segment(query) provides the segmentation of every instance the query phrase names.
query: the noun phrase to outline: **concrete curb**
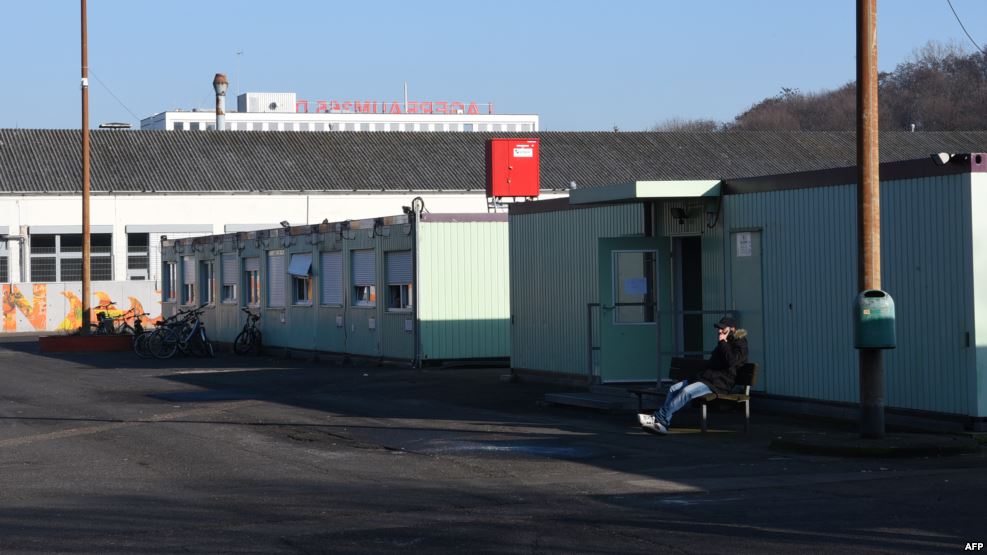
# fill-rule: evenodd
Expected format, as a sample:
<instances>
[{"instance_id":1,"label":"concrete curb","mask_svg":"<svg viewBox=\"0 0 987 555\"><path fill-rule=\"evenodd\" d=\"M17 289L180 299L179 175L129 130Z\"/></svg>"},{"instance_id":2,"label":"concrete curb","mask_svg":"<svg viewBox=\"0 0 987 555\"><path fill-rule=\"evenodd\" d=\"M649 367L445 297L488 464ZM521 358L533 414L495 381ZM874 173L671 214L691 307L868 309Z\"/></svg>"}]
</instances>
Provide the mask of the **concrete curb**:
<instances>
[{"instance_id":1,"label":"concrete curb","mask_svg":"<svg viewBox=\"0 0 987 555\"><path fill-rule=\"evenodd\" d=\"M880 439L862 439L857 432L807 432L801 431L787 433L772 439L770 446L774 449L805 454L811 454L841 457L909 457L942 456L975 453L979 452L980 446L978 442L969 436L943 434L899 433L890 433Z\"/></svg>"}]
</instances>

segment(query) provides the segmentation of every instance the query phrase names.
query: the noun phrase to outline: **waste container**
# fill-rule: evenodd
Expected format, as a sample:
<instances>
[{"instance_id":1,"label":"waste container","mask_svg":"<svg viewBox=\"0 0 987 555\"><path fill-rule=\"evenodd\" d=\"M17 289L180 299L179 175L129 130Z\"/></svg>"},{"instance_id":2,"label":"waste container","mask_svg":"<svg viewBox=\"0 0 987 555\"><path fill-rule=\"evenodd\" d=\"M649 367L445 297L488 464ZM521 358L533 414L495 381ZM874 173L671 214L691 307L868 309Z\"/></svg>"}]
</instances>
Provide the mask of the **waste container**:
<instances>
[{"instance_id":1,"label":"waste container","mask_svg":"<svg viewBox=\"0 0 987 555\"><path fill-rule=\"evenodd\" d=\"M854 306L854 347L858 349L892 349L896 347L896 335L895 308L893 299L887 292L880 290L868 290L860 293L856 298Z\"/></svg>"}]
</instances>

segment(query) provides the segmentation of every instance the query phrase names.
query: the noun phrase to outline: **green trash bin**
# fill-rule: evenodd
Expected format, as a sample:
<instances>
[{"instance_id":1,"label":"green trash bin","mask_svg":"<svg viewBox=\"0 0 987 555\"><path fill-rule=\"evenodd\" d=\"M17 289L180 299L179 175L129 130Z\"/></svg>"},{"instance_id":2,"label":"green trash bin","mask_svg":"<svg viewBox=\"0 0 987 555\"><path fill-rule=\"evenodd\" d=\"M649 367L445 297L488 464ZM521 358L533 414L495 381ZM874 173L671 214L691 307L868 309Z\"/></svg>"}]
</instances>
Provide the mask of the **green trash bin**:
<instances>
[{"instance_id":1,"label":"green trash bin","mask_svg":"<svg viewBox=\"0 0 987 555\"><path fill-rule=\"evenodd\" d=\"M880 290L868 290L860 293L856 298L854 306L854 347L858 349L892 349L896 347L896 335L895 308L893 299L887 292Z\"/></svg>"}]
</instances>

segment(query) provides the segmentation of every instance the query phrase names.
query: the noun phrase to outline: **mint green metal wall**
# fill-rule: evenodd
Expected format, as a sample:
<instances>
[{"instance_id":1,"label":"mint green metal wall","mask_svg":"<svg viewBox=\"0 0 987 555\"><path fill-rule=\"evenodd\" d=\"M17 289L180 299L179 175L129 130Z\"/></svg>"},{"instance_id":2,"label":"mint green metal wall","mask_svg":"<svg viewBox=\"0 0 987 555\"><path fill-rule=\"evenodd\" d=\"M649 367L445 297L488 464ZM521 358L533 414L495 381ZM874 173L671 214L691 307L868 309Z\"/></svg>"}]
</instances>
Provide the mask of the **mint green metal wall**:
<instances>
[{"instance_id":1,"label":"mint green metal wall","mask_svg":"<svg viewBox=\"0 0 987 555\"><path fill-rule=\"evenodd\" d=\"M975 408L974 415L987 418L987 216L987 173L971 174L970 194L971 198L969 215L972 230L970 247L973 253L973 307L975 319L975 331L973 341L976 359L974 372L968 381L970 404Z\"/></svg>"},{"instance_id":2,"label":"mint green metal wall","mask_svg":"<svg viewBox=\"0 0 987 555\"><path fill-rule=\"evenodd\" d=\"M851 309L857 290L855 189L854 185L729 196L724 200L726 229L762 228L765 354L763 379L768 393L843 402L858 402L857 352L853 349ZM883 286L896 300L898 349L886 352L887 406L972 415L969 388L973 367L973 351L965 346L966 332L973 332L969 175L882 182L882 262ZM725 274L729 276L729 250L724 246ZM707 292L715 299L719 286L711 286Z\"/></svg>"},{"instance_id":3,"label":"mint green metal wall","mask_svg":"<svg viewBox=\"0 0 987 555\"><path fill-rule=\"evenodd\" d=\"M506 222L426 222L420 222L418 243L419 313L423 359L501 358L510 356L510 327L508 227Z\"/></svg>"},{"instance_id":4,"label":"mint green metal wall","mask_svg":"<svg viewBox=\"0 0 987 555\"><path fill-rule=\"evenodd\" d=\"M644 235L644 207L639 203L554 212L516 215L510 215L510 297L512 321L511 332L511 363L514 368L580 375L588 375L587 350L587 302L598 303L598 238Z\"/></svg>"}]
</instances>

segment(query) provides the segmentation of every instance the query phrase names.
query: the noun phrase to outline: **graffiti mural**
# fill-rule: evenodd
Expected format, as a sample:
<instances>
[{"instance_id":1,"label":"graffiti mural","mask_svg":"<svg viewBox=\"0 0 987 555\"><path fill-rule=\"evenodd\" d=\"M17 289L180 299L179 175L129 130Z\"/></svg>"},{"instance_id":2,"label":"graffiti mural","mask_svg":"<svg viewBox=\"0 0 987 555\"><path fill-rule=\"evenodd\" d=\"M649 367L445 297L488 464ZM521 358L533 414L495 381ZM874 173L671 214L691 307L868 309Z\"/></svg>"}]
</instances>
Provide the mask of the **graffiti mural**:
<instances>
[{"instance_id":1,"label":"graffiti mural","mask_svg":"<svg viewBox=\"0 0 987 555\"><path fill-rule=\"evenodd\" d=\"M3 319L2 332L59 331L71 332L81 328L82 318L81 283L15 283L1 285ZM91 323L97 323L96 313L102 311L113 317L128 315L126 319L132 325L136 315L151 313L140 318L145 327L161 321L160 290L155 289L154 282L140 281L120 282L93 282ZM24 291L31 291L30 300ZM126 299L126 303L119 302L119 299Z\"/></svg>"}]
</instances>

